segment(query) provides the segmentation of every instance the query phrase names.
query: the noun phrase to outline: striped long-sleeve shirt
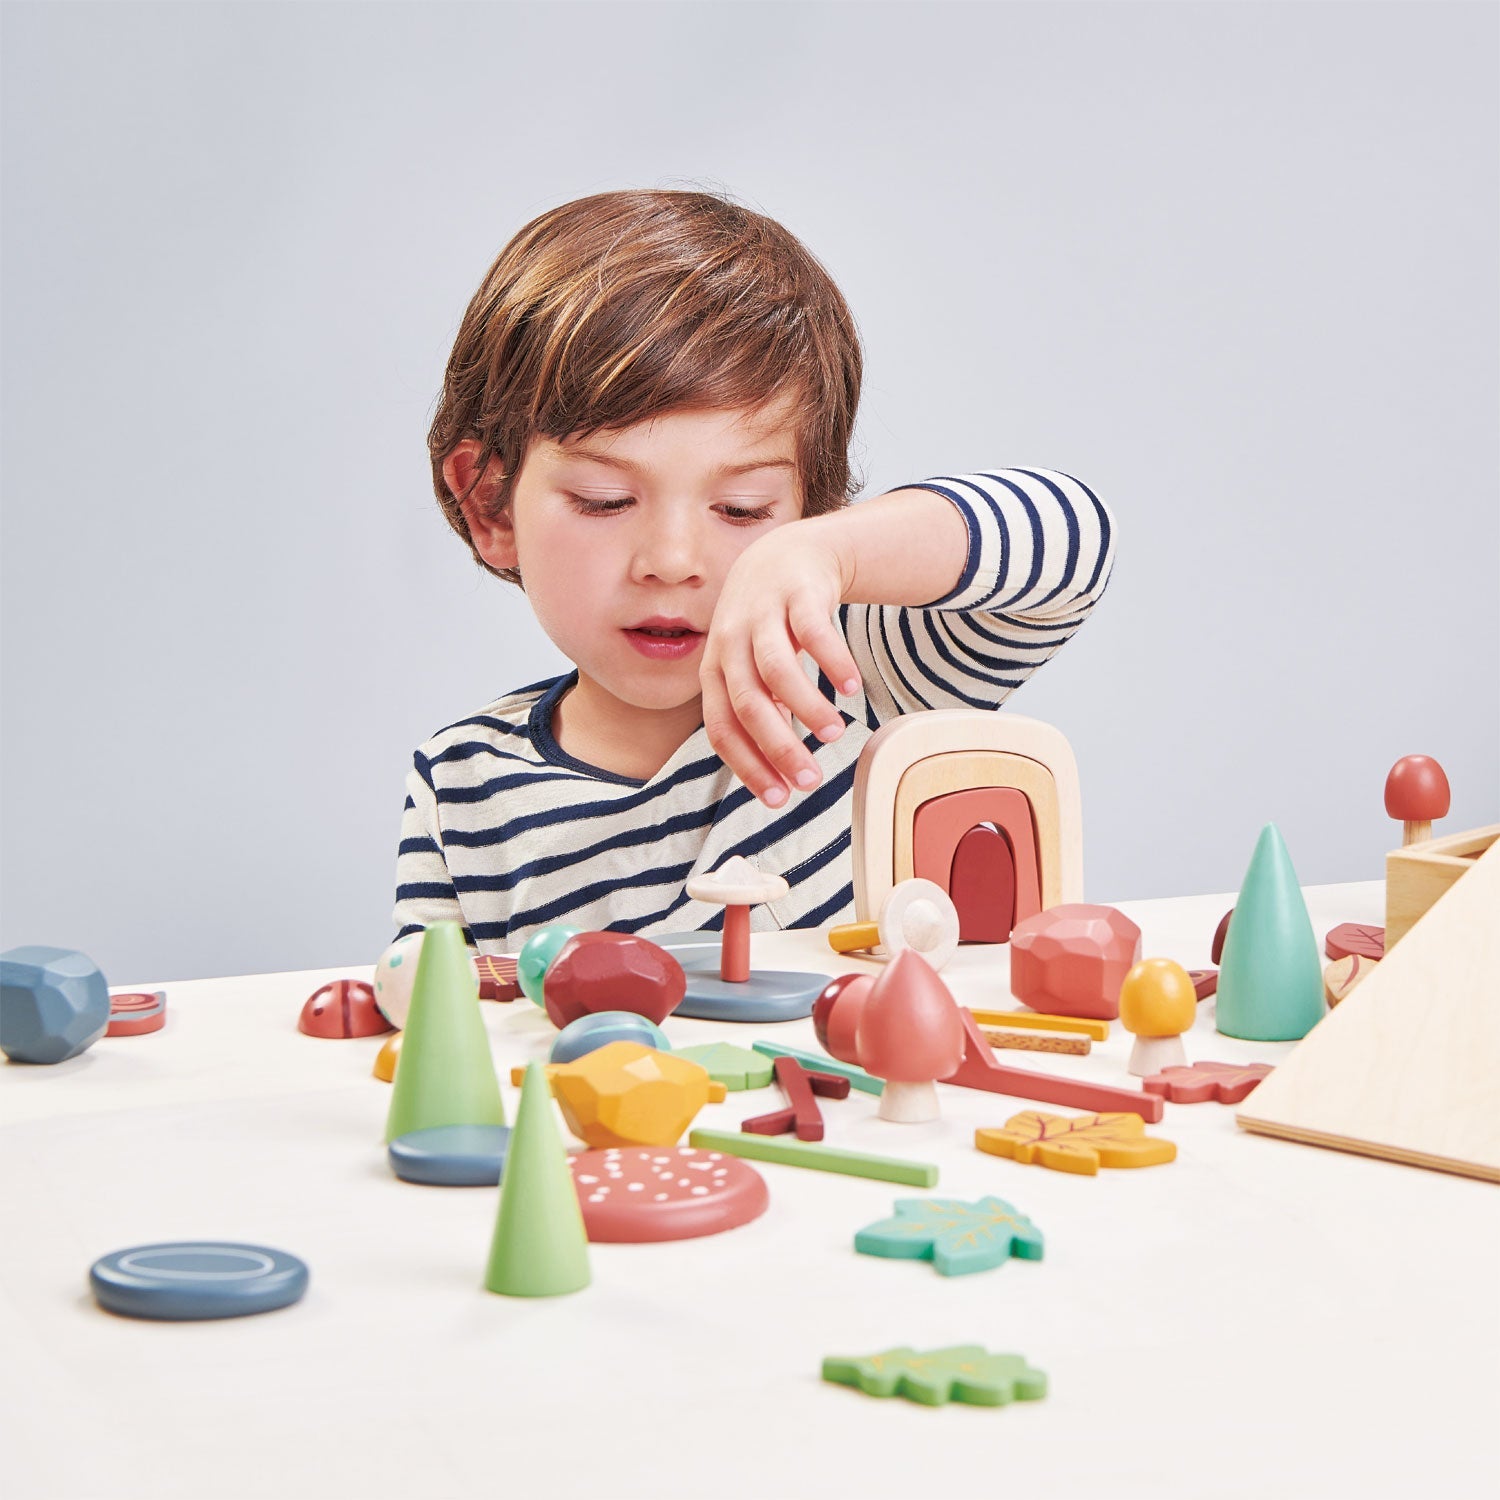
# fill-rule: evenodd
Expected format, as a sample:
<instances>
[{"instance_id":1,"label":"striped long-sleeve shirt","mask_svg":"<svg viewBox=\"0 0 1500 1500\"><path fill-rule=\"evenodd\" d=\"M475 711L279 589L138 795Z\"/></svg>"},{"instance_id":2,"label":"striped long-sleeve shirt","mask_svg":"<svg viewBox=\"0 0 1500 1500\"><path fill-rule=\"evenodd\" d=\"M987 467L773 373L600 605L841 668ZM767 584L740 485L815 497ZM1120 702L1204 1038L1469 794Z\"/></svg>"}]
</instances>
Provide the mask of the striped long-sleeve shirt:
<instances>
[{"instance_id":1,"label":"striped long-sleeve shirt","mask_svg":"<svg viewBox=\"0 0 1500 1500\"><path fill-rule=\"evenodd\" d=\"M873 731L895 715L934 708L996 708L1072 636L1104 591L1113 559L1113 524L1108 510L1084 484L1061 473L1036 469L1007 469L927 480L919 485L949 498L965 516L970 540L962 574L951 592L926 607L843 604L837 616L862 677L861 690L842 697L805 656L804 666L842 713L846 732L831 744L804 737L822 772L821 784L777 809L767 808L726 768L699 727L655 775L643 781L602 770L567 755L551 733L553 711L577 673L517 689L431 737L416 751L409 775L399 850L395 918L402 934L439 920L459 920L480 952L515 951L530 933L549 923L647 934L722 927L723 909L689 899L684 884L737 853L788 881L787 896L751 910L753 930L812 927L852 918L851 803L856 760Z\"/></svg>"}]
</instances>

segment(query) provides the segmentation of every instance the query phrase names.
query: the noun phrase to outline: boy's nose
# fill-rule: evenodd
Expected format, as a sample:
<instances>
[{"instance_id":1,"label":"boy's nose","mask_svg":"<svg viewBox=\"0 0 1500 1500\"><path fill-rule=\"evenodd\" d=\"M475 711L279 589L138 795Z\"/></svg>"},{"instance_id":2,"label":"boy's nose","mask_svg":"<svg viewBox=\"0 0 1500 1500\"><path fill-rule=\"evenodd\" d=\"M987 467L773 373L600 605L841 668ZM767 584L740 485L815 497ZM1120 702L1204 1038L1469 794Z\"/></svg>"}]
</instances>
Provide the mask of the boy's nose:
<instances>
[{"instance_id":1,"label":"boy's nose","mask_svg":"<svg viewBox=\"0 0 1500 1500\"><path fill-rule=\"evenodd\" d=\"M655 580L667 584L675 585L700 580L703 572L702 551L689 526L663 526L652 530L636 547L632 572L637 581Z\"/></svg>"}]
</instances>

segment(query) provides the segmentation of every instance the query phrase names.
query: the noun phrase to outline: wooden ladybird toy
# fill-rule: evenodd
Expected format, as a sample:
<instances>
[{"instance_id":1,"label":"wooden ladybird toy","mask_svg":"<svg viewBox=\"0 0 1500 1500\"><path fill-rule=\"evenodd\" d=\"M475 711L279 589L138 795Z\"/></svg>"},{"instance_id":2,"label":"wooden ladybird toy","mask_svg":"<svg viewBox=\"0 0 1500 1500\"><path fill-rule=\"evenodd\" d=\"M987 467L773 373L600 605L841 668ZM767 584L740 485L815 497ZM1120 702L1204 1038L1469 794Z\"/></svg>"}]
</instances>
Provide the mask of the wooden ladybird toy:
<instances>
[{"instance_id":1,"label":"wooden ladybird toy","mask_svg":"<svg viewBox=\"0 0 1500 1500\"><path fill-rule=\"evenodd\" d=\"M343 979L320 986L304 1003L298 1022L298 1030L309 1036L323 1038L348 1038L380 1035L395 1029L378 1007L373 986L362 981Z\"/></svg>"}]
</instances>

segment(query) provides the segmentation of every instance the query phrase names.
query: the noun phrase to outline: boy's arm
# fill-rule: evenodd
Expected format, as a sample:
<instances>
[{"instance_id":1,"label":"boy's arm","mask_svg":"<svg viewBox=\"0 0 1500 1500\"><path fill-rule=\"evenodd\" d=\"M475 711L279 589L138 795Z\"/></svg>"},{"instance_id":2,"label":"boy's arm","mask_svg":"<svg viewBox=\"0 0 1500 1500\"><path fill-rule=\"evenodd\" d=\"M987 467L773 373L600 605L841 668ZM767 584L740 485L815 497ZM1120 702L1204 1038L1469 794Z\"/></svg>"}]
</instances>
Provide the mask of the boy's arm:
<instances>
[{"instance_id":1,"label":"boy's arm","mask_svg":"<svg viewBox=\"0 0 1500 1500\"><path fill-rule=\"evenodd\" d=\"M406 780L407 791L398 850L396 903L393 915L398 938L442 920L465 921L443 853L435 792L423 757L419 754ZM475 941L465 925L464 936L471 948Z\"/></svg>"},{"instance_id":2,"label":"boy's arm","mask_svg":"<svg viewBox=\"0 0 1500 1500\"><path fill-rule=\"evenodd\" d=\"M725 585L704 665L704 712L711 742L734 771L771 807L782 804L789 788L816 785L815 761L777 705L782 705L826 741L839 737L846 717L829 699L864 692L862 715L870 728L900 713L935 707L994 707L1068 640L1102 593L1112 565L1114 527L1108 510L1087 487L1067 476L1044 470L998 470L931 480L771 531L740 556ZM821 673L815 688L796 660L805 651ZM836 609L844 634L831 622Z\"/></svg>"}]
</instances>

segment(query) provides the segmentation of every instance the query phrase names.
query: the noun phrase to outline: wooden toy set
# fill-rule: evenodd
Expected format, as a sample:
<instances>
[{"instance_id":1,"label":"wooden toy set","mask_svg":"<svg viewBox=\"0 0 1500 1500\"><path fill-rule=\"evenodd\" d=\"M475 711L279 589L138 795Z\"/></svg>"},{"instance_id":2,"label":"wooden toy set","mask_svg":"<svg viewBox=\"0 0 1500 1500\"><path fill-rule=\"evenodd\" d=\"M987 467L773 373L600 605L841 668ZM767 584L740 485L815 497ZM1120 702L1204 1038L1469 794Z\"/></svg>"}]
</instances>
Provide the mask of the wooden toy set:
<instances>
[{"instance_id":1,"label":"wooden toy set","mask_svg":"<svg viewBox=\"0 0 1500 1500\"><path fill-rule=\"evenodd\" d=\"M1142 952L1141 930L1122 912L1082 900L1079 783L1068 743L1051 727L1009 715L952 712L902 718L871 737L855 777L853 847L856 920L828 930L830 950L874 959L874 971L835 975L751 969L748 910L784 888L738 856L690 886L693 897L725 905L724 931L658 939L553 926L536 931L515 956L473 958L456 923L439 923L390 946L369 982L338 979L308 996L297 1029L316 1039L386 1036L373 1071L391 1086L384 1138L395 1177L429 1186L499 1188L483 1286L500 1295L546 1298L589 1286L589 1243L685 1240L731 1231L770 1211L774 1192L754 1162L889 1181L930 1195L896 1199L889 1217L849 1230L855 1254L927 1262L945 1278L998 1270L1009 1259L1043 1261L1044 1231L1005 1197L937 1197L938 1168L902 1151L905 1128L939 1119L946 1089L964 1088L1044 1107L1002 1110L973 1136L977 1153L1078 1175L1172 1163L1178 1147L1152 1131L1168 1105L1233 1104L1245 1129L1500 1181L1500 1119L1488 1104L1500 1051L1500 827L1432 840L1429 820L1446 812L1446 783L1426 758L1410 757L1394 769L1386 803L1412 840L1389 858L1386 930L1341 924L1318 947L1285 845L1273 825L1262 832L1234 908L1218 925L1208 971ZM308 1269L281 1250L207 1242L134 1247L99 1260L91 1278L100 1303L130 1316L179 1319L233 1316L285 1306L302 1296ZM50 1064L75 1056L104 1035L146 1034L166 1021L160 995L114 996L83 954L21 948L5 955L0 1045L14 1062ZM994 1405L1044 1396L1047 1378L1019 1356L968 1346L827 1358L822 1377L874 1395ZM508 1121L480 1002L530 1000L557 1028L548 1055L511 1074L522 1091L514 1125ZM940 974L963 943L1008 943L1012 1009L962 1007ZM810 1017L820 1053L761 1038L674 1049L665 1027L677 1015L759 1024ZM1221 1034L1254 1041L1300 1042L1279 1065L1189 1059L1182 1039L1210 995ZM1045 1052L1064 1065L1107 1039L1116 1022L1135 1038L1118 1082L1007 1065L996 1052ZM766 1089L775 1095L729 1130L699 1118L734 1093ZM854 1111L867 1119L872 1099L891 1151L852 1150L839 1139ZM581 1143L570 1153L558 1122Z\"/></svg>"}]
</instances>

